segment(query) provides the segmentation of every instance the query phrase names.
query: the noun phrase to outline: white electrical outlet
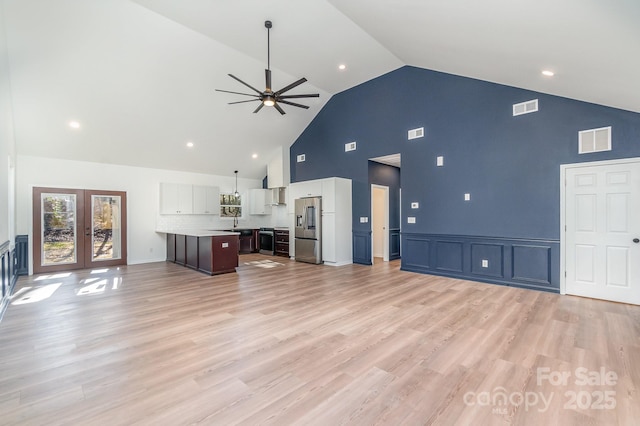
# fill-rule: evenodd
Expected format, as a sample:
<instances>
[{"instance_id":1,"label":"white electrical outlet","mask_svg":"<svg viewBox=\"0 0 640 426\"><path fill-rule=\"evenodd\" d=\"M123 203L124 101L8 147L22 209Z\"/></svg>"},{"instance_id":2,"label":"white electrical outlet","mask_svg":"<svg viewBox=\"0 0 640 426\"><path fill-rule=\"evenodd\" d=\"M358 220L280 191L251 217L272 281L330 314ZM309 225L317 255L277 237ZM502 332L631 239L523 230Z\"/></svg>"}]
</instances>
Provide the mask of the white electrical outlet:
<instances>
[{"instance_id":1,"label":"white electrical outlet","mask_svg":"<svg viewBox=\"0 0 640 426\"><path fill-rule=\"evenodd\" d=\"M470 201L470 193L465 193L464 196L464 200L466 201Z\"/></svg>"},{"instance_id":2,"label":"white electrical outlet","mask_svg":"<svg viewBox=\"0 0 640 426\"><path fill-rule=\"evenodd\" d=\"M417 202L412 202L411 204L411 208L414 209L418 209L419 207L419 203Z\"/></svg>"},{"instance_id":3,"label":"white electrical outlet","mask_svg":"<svg viewBox=\"0 0 640 426\"><path fill-rule=\"evenodd\" d=\"M414 217L407 217L407 223L414 224L416 223L416 218Z\"/></svg>"},{"instance_id":4,"label":"white electrical outlet","mask_svg":"<svg viewBox=\"0 0 640 426\"><path fill-rule=\"evenodd\" d=\"M438 156L437 159L436 164L437 162L437 166L443 166L444 162L444 157L442 156Z\"/></svg>"},{"instance_id":5,"label":"white electrical outlet","mask_svg":"<svg viewBox=\"0 0 640 426\"><path fill-rule=\"evenodd\" d=\"M482 259L482 267L484 268L488 268L489 264L488 266L488 260L486 259Z\"/></svg>"},{"instance_id":6,"label":"white electrical outlet","mask_svg":"<svg viewBox=\"0 0 640 426\"><path fill-rule=\"evenodd\" d=\"M368 223L368 217L360 217L360 223Z\"/></svg>"}]
</instances>

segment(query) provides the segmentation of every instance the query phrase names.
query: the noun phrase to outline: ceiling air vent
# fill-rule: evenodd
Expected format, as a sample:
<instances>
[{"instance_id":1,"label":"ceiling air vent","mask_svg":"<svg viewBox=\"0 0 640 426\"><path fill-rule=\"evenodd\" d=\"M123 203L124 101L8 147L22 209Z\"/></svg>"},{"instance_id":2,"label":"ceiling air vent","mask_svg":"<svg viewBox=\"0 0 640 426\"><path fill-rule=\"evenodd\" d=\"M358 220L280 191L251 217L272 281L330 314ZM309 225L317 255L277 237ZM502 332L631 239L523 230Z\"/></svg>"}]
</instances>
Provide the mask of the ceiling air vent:
<instances>
[{"instance_id":1,"label":"ceiling air vent","mask_svg":"<svg viewBox=\"0 0 640 426\"><path fill-rule=\"evenodd\" d=\"M303 162L307 159L306 158L305 154L299 154L301 155L297 155L297 162Z\"/></svg>"},{"instance_id":2,"label":"ceiling air vent","mask_svg":"<svg viewBox=\"0 0 640 426\"><path fill-rule=\"evenodd\" d=\"M420 128L412 129L408 131L408 140L417 139L415 138L420 138L424 137L424 127L422 127Z\"/></svg>"},{"instance_id":3,"label":"ceiling air vent","mask_svg":"<svg viewBox=\"0 0 640 426\"><path fill-rule=\"evenodd\" d=\"M345 144L345 152L353 151L356 150L356 142L354 141L355 142L350 142Z\"/></svg>"},{"instance_id":4,"label":"ceiling air vent","mask_svg":"<svg viewBox=\"0 0 640 426\"><path fill-rule=\"evenodd\" d=\"M611 151L611 126L607 127L593 129L580 131L578 133L579 147L579 154L607 151Z\"/></svg>"},{"instance_id":5,"label":"ceiling air vent","mask_svg":"<svg viewBox=\"0 0 640 426\"><path fill-rule=\"evenodd\" d=\"M529 113L538 112L538 99L531 100L513 105L513 116L516 116Z\"/></svg>"}]
</instances>

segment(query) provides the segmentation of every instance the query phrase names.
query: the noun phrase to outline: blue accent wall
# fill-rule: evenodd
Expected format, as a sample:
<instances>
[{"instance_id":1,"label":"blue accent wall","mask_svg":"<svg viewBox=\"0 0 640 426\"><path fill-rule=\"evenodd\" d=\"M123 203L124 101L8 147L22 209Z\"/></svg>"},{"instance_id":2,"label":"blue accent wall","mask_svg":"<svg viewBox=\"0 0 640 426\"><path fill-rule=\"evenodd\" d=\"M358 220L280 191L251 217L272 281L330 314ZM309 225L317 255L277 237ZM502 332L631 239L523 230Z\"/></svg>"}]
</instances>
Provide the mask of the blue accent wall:
<instances>
[{"instance_id":1,"label":"blue accent wall","mask_svg":"<svg viewBox=\"0 0 640 426\"><path fill-rule=\"evenodd\" d=\"M640 156L640 114L560 97L458 76L407 66L333 96L291 147L291 182L335 176L353 179L353 233L370 232L369 224L360 224L357 218L370 215L369 158L397 153L401 153L402 221L403 269L409 269L409 265L425 265L436 260L437 247L416 240L416 236L464 237L477 238L475 244L507 244L520 238L530 244L535 240L558 246L560 234L560 165L564 164ZM578 131L612 125L612 151L578 155ZM439 257L452 274L477 279L471 264L467 270L463 259L462 272L452 271L459 267L455 258L460 252L445 243ZM512 117L512 104L539 99L539 112ZM519 260L512 267L529 277L541 255L537 251L530 262ZM424 127L425 137L407 141L407 130ZM520 286L521 281L509 276L493 281ZM553 271L550 289L559 287L559 271ZM356 151L345 152L344 144L353 141L358 142ZM495 249L478 247L474 251L484 250L489 257L497 256ZM436 156L444 156L444 167L436 167ZM298 164L295 159L298 154L306 154L306 161ZM410 202L420 202L420 208L411 210ZM408 215L416 218L416 224L407 224ZM549 250L550 256L559 257L559 250ZM471 201L464 202L464 193L471 193ZM472 254L463 247L462 256ZM442 260L446 252L450 258L447 262ZM486 281L496 278L488 274Z\"/></svg>"}]
</instances>

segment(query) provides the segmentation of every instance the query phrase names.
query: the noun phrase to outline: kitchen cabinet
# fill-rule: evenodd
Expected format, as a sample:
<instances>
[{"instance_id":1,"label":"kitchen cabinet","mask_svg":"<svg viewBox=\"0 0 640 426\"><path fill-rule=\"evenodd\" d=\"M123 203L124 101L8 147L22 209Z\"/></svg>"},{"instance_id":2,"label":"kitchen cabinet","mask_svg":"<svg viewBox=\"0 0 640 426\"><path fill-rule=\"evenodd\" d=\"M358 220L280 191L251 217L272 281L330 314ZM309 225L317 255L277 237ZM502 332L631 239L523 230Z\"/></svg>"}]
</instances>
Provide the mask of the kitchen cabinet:
<instances>
[{"instance_id":1,"label":"kitchen cabinet","mask_svg":"<svg viewBox=\"0 0 640 426\"><path fill-rule=\"evenodd\" d=\"M198 249L199 245L197 236L187 235L186 238L186 243L185 266L194 269L198 269Z\"/></svg>"},{"instance_id":2,"label":"kitchen cabinet","mask_svg":"<svg viewBox=\"0 0 640 426\"><path fill-rule=\"evenodd\" d=\"M286 186L288 182L288 175L286 180L285 175L284 165L289 163L284 161L284 152L281 146L275 151L274 155L267 165L267 188L277 188Z\"/></svg>"},{"instance_id":3,"label":"kitchen cabinet","mask_svg":"<svg viewBox=\"0 0 640 426\"><path fill-rule=\"evenodd\" d=\"M205 214L218 215L220 210L219 191L219 187L199 185L166 183L160 183L160 214Z\"/></svg>"},{"instance_id":4,"label":"kitchen cabinet","mask_svg":"<svg viewBox=\"0 0 640 426\"><path fill-rule=\"evenodd\" d=\"M167 260L211 275L234 272L239 263L238 259L239 245L239 232L214 231L184 232L186 234L166 233L167 243Z\"/></svg>"},{"instance_id":5,"label":"kitchen cabinet","mask_svg":"<svg viewBox=\"0 0 640 426\"><path fill-rule=\"evenodd\" d=\"M220 210L219 187L195 185L193 187L193 214L219 214Z\"/></svg>"},{"instance_id":6,"label":"kitchen cabinet","mask_svg":"<svg viewBox=\"0 0 640 426\"><path fill-rule=\"evenodd\" d=\"M275 247L275 255L289 257L289 229L274 229Z\"/></svg>"},{"instance_id":7,"label":"kitchen cabinet","mask_svg":"<svg viewBox=\"0 0 640 426\"><path fill-rule=\"evenodd\" d=\"M249 192L250 203L249 208L249 213L252 215L267 215L271 214L271 191L267 189L250 189Z\"/></svg>"},{"instance_id":8,"label":"kitchen cabinet","mask_svg":"<svg viewBox=\"0 0 640 426\"><path fill-rule=\"evenodd\" d=\"M176 260L176 235L174 234L167 234L166 240L167 260L168 261L175 262Z\"/></svg>"},{"instance_id":9,"label":"kitchen cabinet","mask_svg":"<svg viewBox=\"0 0 640 426\"><path fill-rule=\"evenodd\" d=\"M293 214L295 210L295 199L314 196L322 196L322 180L311 180L313 181L308 181L292 183L289 187L289 193L288 210L290 214ZM325 202L323 198L323 210Z\"/></svg>"},{"instance_id":10,"label":"kitchen cabinet","mask_svg":"<svg viewBox=\"0 0 640 426\"><path fill-rule=\"evenodd\" d=\"M213 275L231 272L235 272L235 268L239 265L238 255L239 251L239 237L236 233L235 235L222 235L216 236L198 237L198 270L208 274Z\"/></svg>"},{"instance_id":11,"label":"kitchen cabinet","mask_svg":"<svg viewBox=\"0 0 640 426\"><path fill-rule=\"evenodd\" d=\"M189 184L161 183L160 186L160 214L193 214L193 186Z\"/></svg>"},{"instance_id":12,"label":"kitchen cabinet","mask_svg":"<svg viewBox=\"0 0 640 426\"><path fill-rule=\"evenodd\" d=\"M186 236L181 234L175 234L175 263L182 265L186 265Z\"/></svg>"}]
</instances>

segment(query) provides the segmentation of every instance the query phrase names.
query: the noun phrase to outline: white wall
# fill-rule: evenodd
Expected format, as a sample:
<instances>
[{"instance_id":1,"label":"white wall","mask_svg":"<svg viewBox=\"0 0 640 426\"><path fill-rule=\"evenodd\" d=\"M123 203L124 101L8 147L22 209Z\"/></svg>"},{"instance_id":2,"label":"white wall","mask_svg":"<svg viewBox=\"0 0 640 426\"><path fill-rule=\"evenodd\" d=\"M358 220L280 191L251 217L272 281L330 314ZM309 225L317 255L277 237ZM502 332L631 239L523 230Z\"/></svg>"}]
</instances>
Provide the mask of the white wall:
<instances>
[{"instance_id":1,"label":"white wall","mask_svg":"<svg viewBox=\"0 0 640 426\"><path fill-rule=\"evenodd\" d=\"M13 243L15 234L14 223L15 204L14 183L15 141L13 127L13 112L10 85L10 77L4 21L3 5L0 1L0 245L9 240Z\"/></svg>"},{"instance_id":2,"label":"white wall","mask_svg":"<svg viewBox=\"0 0 640 426\"><path fill-rule=\"evenodd\" d=\"M221 219L217 216L191 215L159 216L159 183L163 182L196 184L218 186L221 192L232 192L235 188L235 177L218 176L167 170L75 161L18 155L17 160L17 193L17 234L29 234L29 241L32 242L32 187L50 187L127 191L128 257L128 264L162 261L166 258L165 234L155 232L158 227L166 228L171 227L184 229L195 228L216 229L233 227L233 219ZM248 206L244 205L248 199L247 192L249 188L261 188L262 180L238 178L238 190L243 196L243 217L238 221L241 227L257 227L273 225L274 218L270 216L248 216Z\"/></svg>"}]
</instances>

